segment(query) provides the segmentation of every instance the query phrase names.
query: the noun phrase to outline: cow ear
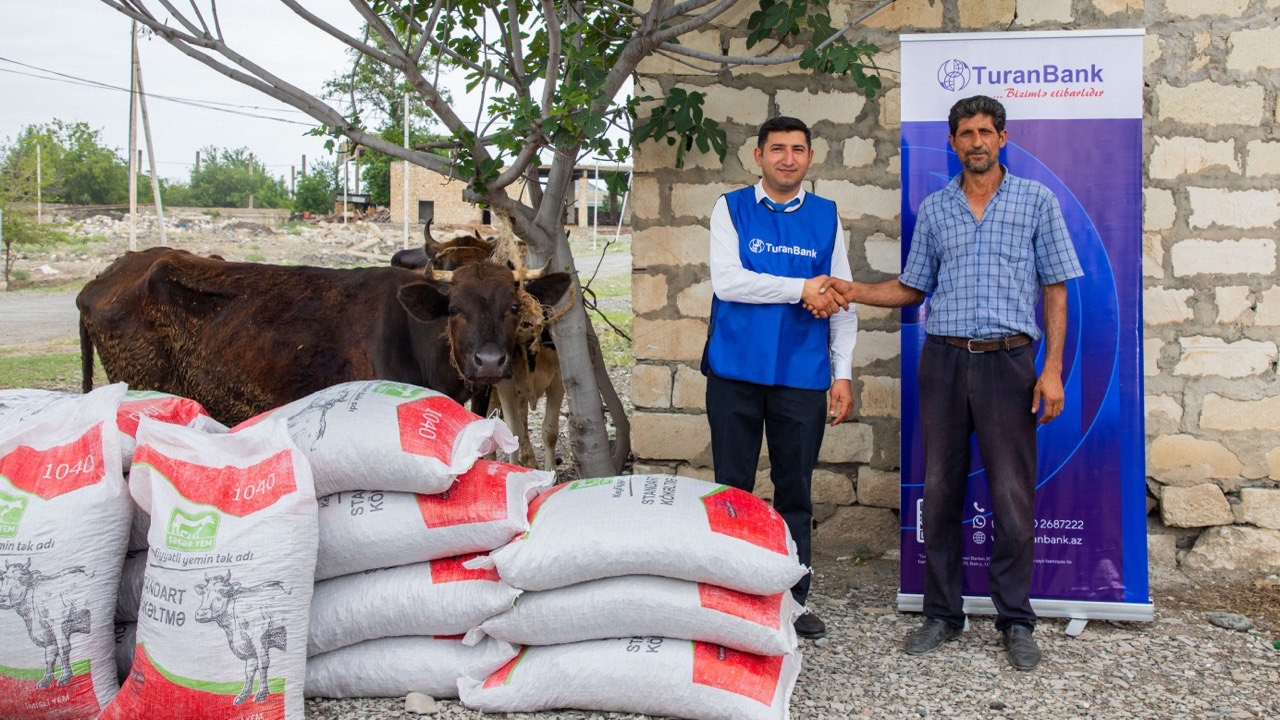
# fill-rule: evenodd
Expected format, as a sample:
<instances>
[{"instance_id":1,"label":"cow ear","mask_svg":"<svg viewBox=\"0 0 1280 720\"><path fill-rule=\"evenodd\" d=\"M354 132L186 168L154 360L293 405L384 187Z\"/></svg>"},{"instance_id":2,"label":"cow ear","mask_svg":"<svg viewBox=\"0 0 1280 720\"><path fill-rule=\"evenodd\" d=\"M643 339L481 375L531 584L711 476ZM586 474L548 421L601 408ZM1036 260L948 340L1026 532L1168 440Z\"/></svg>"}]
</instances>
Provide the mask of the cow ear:
<instances>
[{"instance_id":1,"label":"cow ear","mask_svg":"<svg viewBox=\"0 0 1280 720\"><path fill-rule=\"evenodd\" d=\"M407 284L399 288L397 296L400 303L410 315L422 322L426 322L443 317L447 314L449 301L449 285L439 282L426 281Z\"/></svg>"},{"instance_id":2,"label":"cow ear","mask_svg":"<svg viewBox=\"0 0 1280 720\"><path fill-rule=\"evenodd\" d=\"M568 273L556 272L534 280L526 281L525 286L526 291L537 299L543 306L552 306L558 303L563 298L570 286L571 279Z\"/></svg>"}]
</instances>

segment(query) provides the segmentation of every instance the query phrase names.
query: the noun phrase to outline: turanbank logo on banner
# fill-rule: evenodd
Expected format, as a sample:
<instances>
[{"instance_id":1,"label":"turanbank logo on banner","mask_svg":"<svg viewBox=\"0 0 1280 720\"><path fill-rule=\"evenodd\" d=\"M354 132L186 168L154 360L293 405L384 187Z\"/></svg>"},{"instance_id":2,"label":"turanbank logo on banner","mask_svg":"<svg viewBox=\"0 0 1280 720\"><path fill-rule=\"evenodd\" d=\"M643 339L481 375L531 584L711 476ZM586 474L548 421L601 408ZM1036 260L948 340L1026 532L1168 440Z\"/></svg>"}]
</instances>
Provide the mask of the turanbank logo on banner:
<instances>
[{"instance_id":1,"label":"turanbank logo on banner","mask_svg":"<svg viewBox=\"0 0 1280 720\"><path fill-rule=\"evenodd\" d=\"M942 61L937 71L937 80L942 89L958 93L973 85L976 93L986 94L995 98L1078 97L1100 97L1104 91L1092 85L1104 83L1103 68L1092 62L1086 67L1063 67L1048 63L1031 67L1011 68L996 68L983 65L971 65L958 57ZM1065 87L1071 85L1091 84L1090 87Z\"/></svg>"},{"instance_id":2,"label":"turanbank logo on banner","mask_svg":"<svg viewBox=\"0 0 1280 720\"><path fill-rule=\"evenodd\" d=\"M774 254L782 254L795 255L817 259L817 251L814 249L808 249L793 245L777 245L764 241L759 238L753 238L748 245L748 249L753 253L758 254L766 252Z\"/></svg>"}]
</instances>

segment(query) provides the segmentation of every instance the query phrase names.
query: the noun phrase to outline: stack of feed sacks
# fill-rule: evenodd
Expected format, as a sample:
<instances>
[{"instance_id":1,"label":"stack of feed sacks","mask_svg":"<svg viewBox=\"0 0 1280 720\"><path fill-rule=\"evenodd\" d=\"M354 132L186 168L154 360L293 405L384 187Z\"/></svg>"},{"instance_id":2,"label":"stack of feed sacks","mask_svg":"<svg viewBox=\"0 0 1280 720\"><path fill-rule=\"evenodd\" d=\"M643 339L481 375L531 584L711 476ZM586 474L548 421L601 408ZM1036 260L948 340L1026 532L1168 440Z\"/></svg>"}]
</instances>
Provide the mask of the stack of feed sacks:
<instances>
[{"instance_id":1,"label":"stack of feed sacks","mask_svg":"<svg viewBox=\"0 0 1280 720\"><path fill-rule=\"evenodd\" d=\"M17 720L94 718L118 690L113 651L113 616L132 509L120 464L121 442L115 419L126 388L114 385L37 412L0 417L0 587L0 713L0 717Z\"/></svg>"},{"instance_id":2,"label":"stack of feed sacks","mask_svg":"<svg viewBox=\"0 0 1280 720\"><path fill-rule=\"evenodd\" d=\"M554 481L550 474L478 459L493 450L513 451L517 445L508 428L497 419L481 419L447 397L427 389L392 382L372 381L336 385L266 415L285 418L294 441L310 460L319 496L319 551L308 646L307 695L323 697L401 696L415 690L436 697L456 696L458 678L466 674L488 674L516 655L510 644L491 639L473 646L462 646L461 636L489 617L510 608L518 592L489 569L464 569L463 561L503 545L526 529L528 501Z\"/></svg>"},{"instance_id":3,"label":"stack of feed sacks","mask_svg":"<svg viewBox=\"0 0 1280 720\"><path fill-rule=\"evenodd\" d=\"M747 492L690 478L650 475L578 480L539 495L530 509L530 531L508 545L468 564L472 567L494 566L502 579L524 592L513 609L482 624L467 640L474 642L485 636L527 645L519 656L491 676L472 675L459 682L460 697L466 706L490 712L521 712L564 708L641 713L710 720L784 720L801 661L792 622L803 611L788 591L805 573L783 519L768 505Z\"/></svg>"},{"instance_id":4,"label":"stack of feed sacks","mask_svg":"<svg viewBox=\"0 0 1280 720\"><path fill-rule=\"evenodd\" d=\"M112 392L123 392L116 413L116 425L120 432L120 463L126 478L134 455L137 430L142 417L214 433L223 433L228 429L210 416L200 403L193 400L159 392L126 389L119 383ZM133 507L127 554L120 580L115 617L116 624L115 633L119 678L122 682L129 669L133 652L133 640L141 597L149 516ZM38 389L0 389L0 429L33 423L51 413L61 413L82 403L85 395Z\"/></svg>"}]
</instances>

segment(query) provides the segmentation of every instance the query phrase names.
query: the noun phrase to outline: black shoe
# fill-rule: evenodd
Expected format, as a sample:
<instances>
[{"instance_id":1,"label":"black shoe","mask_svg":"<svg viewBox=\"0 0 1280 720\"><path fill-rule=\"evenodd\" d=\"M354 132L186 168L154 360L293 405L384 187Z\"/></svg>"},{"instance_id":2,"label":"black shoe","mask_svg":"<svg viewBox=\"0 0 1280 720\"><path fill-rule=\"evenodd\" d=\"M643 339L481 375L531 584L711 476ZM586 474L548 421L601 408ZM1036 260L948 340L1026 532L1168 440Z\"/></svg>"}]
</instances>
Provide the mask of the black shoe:
<instances>
[{"instance_id":1,"label":"black shoe","mask_svg":"<svg viewBox=\"0 0 1280 720\"><path fill-rule=\"evenodd\" d=\"M1012 666L1019 670L1031 670L1041 661L1041 652L1033 638L1033 627L1021 624L1014 624L1001 631L1001 645L1007 652L1007 659Z\"/></svg>"},{"instance_id":2,"label":"black shoe","mask_svg":"<svg viewBox=\"0 0 1280 720\"><path fill-rule=\"evenodd\" d=\"M960 635L961 629L943 620L932 618L926 618L920 628L908 635L904 644L904 648L907 653L913 655L922 655L930 653L936 650L946 641L954 639Z\"/></svg>"},{"instance_id":3,"label":"black shoe","mask_svg":"<svg viewBox=\"0 0 1280 720\"><path fill-rule=\"evenodd\" d=\"M809 609L795 621L794 625L797 635L803 638L816 640L827 636L827 629L824 621Z\"/></svg>"}]
</instances>

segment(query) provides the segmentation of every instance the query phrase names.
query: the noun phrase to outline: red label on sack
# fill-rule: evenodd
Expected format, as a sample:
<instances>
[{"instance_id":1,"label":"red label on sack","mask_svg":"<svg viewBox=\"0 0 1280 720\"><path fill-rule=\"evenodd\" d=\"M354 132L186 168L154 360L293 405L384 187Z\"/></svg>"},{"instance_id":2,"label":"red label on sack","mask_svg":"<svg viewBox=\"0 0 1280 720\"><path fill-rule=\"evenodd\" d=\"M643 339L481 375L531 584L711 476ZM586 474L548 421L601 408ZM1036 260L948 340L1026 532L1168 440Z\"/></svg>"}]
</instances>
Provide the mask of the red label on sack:
<instances>
[{"instance_id":1,"label":"red label on sack","mask_svg":"<svg viewBox=\"0 0 1280 720\"><path fill-rule=\"evenodd\" d=\"M134 465L148 465L167 479L184 498L196 503L210 505L228 514L243 517L263 509L296 490L292 451L284 450L256 464L243 468L232 466L212 467L165 456L150 445L139 446L134 458Z\"/></svg>"},{"instance_id":2,"label":"red label on sack","mask_svg":"<svg viewBox=\"0 0 1280 720\"><path fill-rule=\"evenodd\" d=\"M56 666L45 688L38 687L44 678L44 668L32 669L0 668L0 717L15 720L78 720L97 716L100 706L94 692L89 660L82 660L72 664L73 677L67 682L60 681L61 665Z\"/></svg>"},{"instance_id":3,"label":"red label on sack","mask_svg":"<svg viewBox=\"0 0 1280 720\"><path fill-rule=\"evenodd\" d=\"M768 628L776 630L780 628L780 618L783 594L779 593L771 596L752 595L713 585L698 584L700 604L705 608L743 619Z\"/></svg>"},{"instance_id":4,"label":"red label on sack","mask_svg":"<svg viewBox=\"0 0 1280 720\"><path fill-rule=\"evenodd\" d=\"M508 683L517 666L523 659L529 648L526 646L519 651L518 655L501 668L488 677L483 684L483 688L487 689L504 685Z\"/></svg>"},{"instance_id":5,"label":"red label on sack","mask_svg":"<svg viewBox=\"0 0 1280 720\"><path fill-rule=\"evenodd\" d=\"M99 720L134 720L138 718L163 717L167 720L284 720L284 681L281 677L268 680L268 692L261 700L257 699L261 685L260 674L254 681L252 688L240 702L235 702L243 689L243 682L212 682L180 677L154 665L142 645L137 645L130 674L115 697L99 716Z\"/></svg>"},{"instance_id":6,"label":"red label on sack","mask_svg":"<svg viewBox=\"0 0 1280 720\"><path fill-rule=\"evenodd\" d=\"M500 580L496 568L470 569L463 567L463 563L480 555L478 553L430 561L430 568L432 584L437 584L466 581L485 581L496 582Z\"/></svg>"},{"instance_id":7,"label":"red label on sack","mask_svg":"<svg viewBox=\"0 0 1280 720\"><path fill-rule=\"evenodd\" d=\"M66 444L38 450L28 446L19 446L0 458L0 476L8 480L14 487L47 500L97 483L105 477L102 438L102 424L98 423L79 438Z\"/></svg>"},{"instance_id":8,"label":"red label on sack","mask_svg":"<svg viewBox=\"0 0 1280 720\"><path fill-rule=\"evenodd\" d=\"M198 417L209 415L200 404L194 400L173 396L165 396L156 398L132 400L126 398L120 405L117 415L117 424L122 433L135 438L140 419L144 416L163 422L185 426L189 424Z\"/></svg>"},{"instance_id":9,"label":"red label on sack","mask_svg":"<svg viewBox=\"0 0 1280 720\"><path fill-rule=\"evenodd\" d=\"M402 404L397 408L402 450L408 453L436 458L445 463L450 463L456 438L466 426L480 418L468 411L462 406L448 397L434 396Z\"/></svg>"},{"instance_id":10,"label":"red label on sack","mask_svg":"<svg viewBox=\"0 0 1280 720\"><path fill-rule=\"evenodd\" d=\"M710 528L713 532L733 537L778 554L787 555L787 530L783 520L779 514L757 497L738 488L724 487L701 497L707 513Z\"/></svg>"},{"instance_id":11,"label":"red label on sack","mask_svg":"<svg viewBox=\"0 0 1280 720\"><path fill-rule=\"evenodd\" d=\"M762 656L740 652L709 643L694 642L693 683L723 690L749 698L767 706L772 706L781 674L784 656Z\"/></svg>"},{"instance_id":12,"label":"red label on sack","mask_svg":"<svg viewBox=\"0 0 1280 720\"><path fill-rule=\"evenodd\" d=\"M432 635L433 639L445 641L460 641L464 639L466 635L460 634L458 635L439 635L433 636Z\"/></svg>"},{"instance_id":13,"label":"red label on sack","mask_svg":"<svg viewBox=\"0 0 1280 720\"><path fill-rule=\"evenodd\" d=\"M528 472L524 468L497 462L478 460L468 472L459 477L449 489L443 493L434 495L417 495L417 502L426 527L437 528L466 524L485 523L505 519L507 515L507 478L513 472Z\"/></svg>"}]
</instances>

